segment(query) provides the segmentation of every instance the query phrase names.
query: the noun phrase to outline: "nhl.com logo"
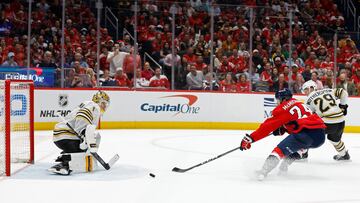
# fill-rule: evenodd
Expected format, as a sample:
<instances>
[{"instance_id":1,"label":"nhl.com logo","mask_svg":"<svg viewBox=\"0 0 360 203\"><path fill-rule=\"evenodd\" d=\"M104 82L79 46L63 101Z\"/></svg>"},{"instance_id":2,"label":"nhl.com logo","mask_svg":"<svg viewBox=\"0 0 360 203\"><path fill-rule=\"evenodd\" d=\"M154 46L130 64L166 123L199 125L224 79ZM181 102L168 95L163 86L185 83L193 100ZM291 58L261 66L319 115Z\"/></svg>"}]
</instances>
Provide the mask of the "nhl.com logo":
<instances>
[{"instance_id":1,"label":"nhl.com logo","mask_svg":"<svg viewBox=\"0 0 360 203\"><path fill-rule=\"evenodd\" d=\"M64 94L60 94L58 98L59 98L58 101L59 106L62 107L66 107L68 104L68 95Z\"/></svg>"},{"instance_id":2,"label":"nhl.com logo","mask_svg":"<svg viewBox=\"0 0 360 203\"><path fill-rule=\"evenodd\" d=\"M200 107L193 105L198 101L198 97L194 95L184 94L180 94L182 95L176 95L166 96L158 98L159 100L160 98L161 103L153 103L147 102L140 105L141 112L142 111L154 113L176 113L172 116L175 116L181 114L198 114L200 110ZM178 100L182 101L184 102L178 102L180 101Z\"/></svg>"}]
</instances>

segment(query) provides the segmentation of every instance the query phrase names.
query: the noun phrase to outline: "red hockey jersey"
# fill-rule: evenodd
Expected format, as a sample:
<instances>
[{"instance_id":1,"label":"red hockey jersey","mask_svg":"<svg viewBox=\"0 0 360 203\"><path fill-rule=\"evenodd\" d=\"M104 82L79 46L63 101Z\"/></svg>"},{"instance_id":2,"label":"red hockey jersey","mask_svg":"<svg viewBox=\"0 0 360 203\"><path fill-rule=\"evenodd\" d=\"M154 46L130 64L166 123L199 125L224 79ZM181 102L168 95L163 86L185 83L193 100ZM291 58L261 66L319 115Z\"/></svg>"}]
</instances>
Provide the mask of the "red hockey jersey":
<instances>
[{"instance_id":1,"label":"red hockey jersey","mask_svg":"<svg viewBox=\"0 0 360 203\"><path fill-rule=\"evenodd\" d=\"M296 133L300 132L303 128L310 129L326 128L326 127L321 118L317 115L312 113L312 112L306 105L295 99L291 99L283 102L274 109L272 113L272 117L265 120L258 129L251 134L254 141L257 141L268 136L272 132L283 125L289 134Z\"/></svg>"}]
</instances>

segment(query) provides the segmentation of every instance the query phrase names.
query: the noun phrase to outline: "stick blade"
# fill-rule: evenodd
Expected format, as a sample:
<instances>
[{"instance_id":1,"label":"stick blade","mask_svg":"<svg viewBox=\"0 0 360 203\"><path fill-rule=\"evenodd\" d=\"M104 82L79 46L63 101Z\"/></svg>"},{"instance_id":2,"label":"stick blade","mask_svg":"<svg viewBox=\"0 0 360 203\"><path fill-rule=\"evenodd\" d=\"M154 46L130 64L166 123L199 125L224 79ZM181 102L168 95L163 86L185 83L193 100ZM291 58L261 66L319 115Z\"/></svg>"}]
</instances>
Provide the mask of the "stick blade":
<instances>
[{"instance_id":1,"label":"stick blade","mask_svg":"<svg viewBox=\"0 0 360 203\"><path fill-rule=\"evenodd\" d=\"M108 163L109 167L112 167L119 159L120 158L118 154L115 154L110 160Z\"/></svg>"},{"instance_id":2,"label":"stick blade","mask_svg":"<svg viewBox=\"0 0 360 203\"><path fill-rule=\"evenodd\" d=\"M183 173L187 171L187 170L182 169L175 167L171 170L174 172L176 172Z\"/></svg>"}]
</instances>

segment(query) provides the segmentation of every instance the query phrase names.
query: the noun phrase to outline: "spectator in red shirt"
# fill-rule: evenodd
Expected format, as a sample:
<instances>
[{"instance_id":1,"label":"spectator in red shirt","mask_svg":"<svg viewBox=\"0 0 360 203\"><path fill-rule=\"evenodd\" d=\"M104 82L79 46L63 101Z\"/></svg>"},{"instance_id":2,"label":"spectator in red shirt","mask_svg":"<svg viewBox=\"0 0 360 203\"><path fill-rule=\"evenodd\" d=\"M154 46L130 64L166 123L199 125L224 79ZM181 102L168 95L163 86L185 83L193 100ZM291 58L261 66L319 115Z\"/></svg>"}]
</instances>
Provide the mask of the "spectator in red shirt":
<instances>
[{"instance_id":1,"label":"spectator in red shirt","mask_svg":"<svg viewBox=\"0 0 360 203\"><path fill-rule=\"evenodd\" d=\"M192 64L196 62L196 55L194 55L193 50L194 49L190 47L189 49L188 47L187 53L183 55L182 62L183 60L184 66L185 68L188 64Z\"/></svg>"},{"instance_id":2,"label":"spectator in red shirt","mask_svg":"<svg viewBox=\"0 0 360 203\"><path fill-rule=\"evenodd\" d=\"M355 74L353 74L353 77L352 75L351 80L357 87L358 89L360 86L360 69L356 69Z\"/></svg>"},{"instance_id":3,"label":"spectator in red shirt","mask_svg":"<svg viewBox=\"0 0 360 203\"><path fill-rule=\"evenodd\" d=\"M65 27L66 27L64 31L66 36L69 36L70 34L71 31L73 35L77 35L78 36L79 34L76 28L73 27L73 24L71 19L67 19L69 20L66 20L66 24Z\"/></svg>"},{"instance_id":4,"label":"spectator in red shirt","mask_svg":"<svg viewBox=\"0 0 360 203\"><path fill-rule=\"evenodd\" d=\"M220 82L220 90L226 92L236 92L237 90L237 85L234 80L234 78L231 72L228 72L226 75L225 79Z\"/></svg>"},{"instance_id":5,"label":"spectator in red shirt","mask_svg":"<svg viewBox=\"0 0 360 203\"><path fill-rule=\"evenodd\" d=\"M299 68L297 64L293 64L291 70L292 74L291 72L291 81L295 81L298 73L302 73L299 71Z\"/></svg>"},{"instance_id":6,"label":"spectator in red shirt","mask_svg":"<svg viewBox=\"0 0 360 203\"><path fill-rule=\"evenodd\" d=\"M330 60L330 56L326 56L324 61L321 62L320 66L322 69L333 70L334 70L334 63Z\"/></svg>"},{"instance_id":7,"label":"spectator in red shirt","mask_svg":"<svg viewBox=\"0 0 360 203\"><path fill-rule=\"evenodd\" d=\"M150 87L154 87L168 89L170 88L170 85L168 80L166 76L165 75L161 75L161 70L158 66L155 70L155 75L150 79L150 83L149 85Z\"/></svg>"},{"instance_id":8,"label":"spectator in red shirt","mask_svg":"<svg viewBox=\"0 0 360 203\"><path fill-rule=\"evenodd\" d=\"M142 70L141 75L142 78L143 76L146 80L150 80L153 76L154 74L154 70L151 67L149 62L145 62L144 65L144 70Z\"/></svg>"},{"instance_id":9,"label":"spectator in red shirt","mask_svg":"<svg viewBox=\"0 0 360 203\"><path fill-rule=\"evenodd\" d=\"M237 83L238 91L239 92L250 92L251 88L250 90L250 81L247 80L247 78L246 74L240 74L239 78L239 82Z\"/></svg>"},{"instance_id":10,"label":"spectator in red shirt","mask_svg":"<svg viewBox=\"0 0 360 203\"><path fill-rule=\"evenodd\" d=\"M222 59L222 61L218 71L221 75L223 75L229 72L234 73L236 73L235 65L233 63L229 62L229 59L225 56L223 56Z\"/></svg>"},{"instance_id":11,"label":"spectator in red shirt","mask_svg":"<svg viewBox=\"0 0 360 203\"><path fill-rule=\"evenodd\" d=\"M130 81L125 73L124 73L122 68L117 68L115 75L115 77L114 77L117 82L118 86L123 87L130 87Z\"/></svg>"},{"instance_id":12,"label":"spectator in red shirt","mask_svg":"<svg viewBox=\"0 0 360 203\"><path fill-rule=\"evenodd\" d=\"M138 70L139 67L141 70L141 59L139 54L136 55L136 62L134 59L134 50L133 46L130 50L130 54L126 56L123 63L123 67L124 71L127 75L129 79L132 79L134 74L134 64Z\"/></svg>"},{"instance_id":13,"label":"spectator in red shirt","mask_svg":"<svg viewBox=\"0 0 360 203\"><path fill-rule=\"evenodd\" d=\"M100 70L105 71L105 70L109 70L110 68L110 64L107 60L108 53L109 55L108 49L107 47L103 45L101 49L101 53L99 57L100 63Z\"/></svg>"},{"instance_id":14,"label":"spectator in red shirt","mask_svg":"<svg viewBox=\"0 0 360 203\"><path fill-rule=\"evenodd\" d=\"M360 69L360 54L358 54L355 56L355 60L352 64L352 72L355 73L357 69Z\"/></svg>"},{"instance_id":15,"label":"spectator in red shirt","mask_svg":"<svg viewBox=\"0 0 360 203\"><path fill-rule=\"evenodd\" d=\"M311 53L310 51L310 55L309 58L305 61L305 65L310 65L311 69L314 69L315 67L315 60L317 59L316 57L316 53L312 51Z\"/></svg>"},{"instance_id":16,"label":"spectator in red shirt","mask_svg":"<svg viewBox=\"0 0 360 203\"><path fill-rule=\"evenodd\" d=\"M207 63L206 65L203 61L203 57L201 56L197 56L197 59L195 65L196 69L201 71L206 68L207 68Z\"/></svg>"},{"instance_id":17,"label":"spectator in red shirt","mask_svg":"<svg viewBox=\"0 0 360 203\"><path fill-rule=\"evenodd\" d=\"M270 62L266 63L264 67L264 71L261 73L260 78L261 81L266 82L270 85L268 86L272 86L273 81L272 78L272 68L270 63L268 63Z\"/></svg>"},{"instance_id":18,"label":"spectator in red shirt","mask_svg":"<svg viewBox=\"0 0 360 203\"><path fill-rule=\"evenodd\" d=\"M229 58L229 62L231 62L236 67L234 67L237 73L243 73L243 72L248 70L244 68L246 68L245 65L244 57L240 56L239 57L238 51L237 49L233 49L233 53Z\"/></svg>"}]
</instances>

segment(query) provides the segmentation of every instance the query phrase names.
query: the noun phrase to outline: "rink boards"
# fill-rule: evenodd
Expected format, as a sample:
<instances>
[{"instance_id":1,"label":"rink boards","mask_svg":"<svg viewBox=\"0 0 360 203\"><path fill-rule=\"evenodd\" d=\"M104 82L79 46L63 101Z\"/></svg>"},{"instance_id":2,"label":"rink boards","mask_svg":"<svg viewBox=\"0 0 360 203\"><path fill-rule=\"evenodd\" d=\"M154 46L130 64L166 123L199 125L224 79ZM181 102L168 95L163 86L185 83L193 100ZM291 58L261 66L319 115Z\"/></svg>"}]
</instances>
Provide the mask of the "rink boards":
<instances>
[{"instance_id":1,"label":"rink boards","mask_svg":"<svg viewBox=\"0 0 360 203\"><path fill-rule=\"evenodd\" d=\"M111 100L111 105L101 119L100 128L105 129L137 128L182 129L244 129L249 130L254 129L269 116L276 105L276 102L273 94L255 94L223 93L176 91L126 91L114 89L105 89L109 95ZM64 116L83 101L92 99L92 95L98 90L92 89L35 89L35 100L34 114L35 118L35 129L40 130L45 130L52 129L55 123L60 120L55 114L59 112ZM360 97L350 97L348 103L349 107L346 119L346 132L360 132ZM306 97L298 95L297 98L302 100Z\"/></svg>"}]
</instances>

